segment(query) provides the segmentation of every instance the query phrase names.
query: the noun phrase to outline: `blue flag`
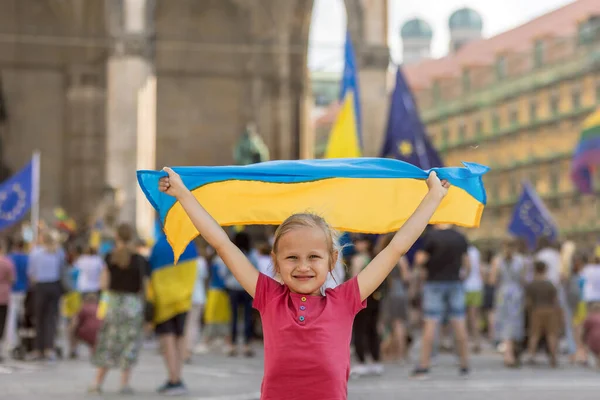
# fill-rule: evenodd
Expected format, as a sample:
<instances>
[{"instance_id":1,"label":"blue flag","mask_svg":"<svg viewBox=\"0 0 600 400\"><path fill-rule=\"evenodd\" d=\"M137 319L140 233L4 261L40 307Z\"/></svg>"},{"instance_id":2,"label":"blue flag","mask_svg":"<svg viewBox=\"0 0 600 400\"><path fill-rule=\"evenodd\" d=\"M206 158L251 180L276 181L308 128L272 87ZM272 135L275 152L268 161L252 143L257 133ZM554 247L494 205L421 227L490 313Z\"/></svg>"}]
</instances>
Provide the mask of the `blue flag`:
<instances>
[{"instance_id":1,"label":"blue flag","mask_svg":"<svg viewBox=\"0 0 600 400\"><path fill-rule=\"evenodd\" d=\"M425 170L436 167L444 167L440 156L433 146L427 135L425 127L420 118L413 96L399 66L396 75L396 85L392 95L386 134L381 156L405 161Z\"/></svg>"},{"instance_id":2,"label":"blue flag","mask_svg":"<svg viewBox=\"0 0 600 400\"><path fill-rule=\"evenodd\" d=\"M426 170L435 167L444 167L440 156L427 135L425 127L420 118L413 96L399 65L396 75L396 84L391 99L387 128L384 144L381 153L381 157L388 157L404 161ZM422 246L423 238L419 238L407 253L408 260L412 264L416 253Z\"/></svg>"},{"instance_id":3,"label":"blue flag","mask_svg":"<svg viewBox=\"0 0 600 400\"><path fill-rule=\"evenodd\" d=\"M22 220L29 211L32 205L34 197L34 190L37 190L37 182L35 182L35 177L40 169L35 157L20 171L5 181L0 186L0 230L3 230Z\"/></svg>"},{"instance_id":4,"label":"blue flag","mask_svg":"<svg viewBox=\"0 0 600 400\"><path fill-rule=\"evenodd\" d=\"M523 182L523 191L514 209L512 218L508 228L509 232L518 237L525 239L530 249L534 249L539 237L546 237L552 240L556 240L558 236L558 228L550 213L545 206L543 202L534 189L528 182Z\"/></svg>"},{"instance_id":5,"label":"blue flag","mask_svg":"<svg viewBox=\"0 0 600 400\"><path fill-rule=\"evenodd\" d=\"M351 37L349 31L347 31L346 36L344 56L344 68L340 93L339 100L343 103L348 91L352 91L353 95L354 109L357 128L356 129L359 140L362 144L362 130L361 132L362 123L360 103L360 95L358 77L358 69Z\"/></svg>"}]
</instances>

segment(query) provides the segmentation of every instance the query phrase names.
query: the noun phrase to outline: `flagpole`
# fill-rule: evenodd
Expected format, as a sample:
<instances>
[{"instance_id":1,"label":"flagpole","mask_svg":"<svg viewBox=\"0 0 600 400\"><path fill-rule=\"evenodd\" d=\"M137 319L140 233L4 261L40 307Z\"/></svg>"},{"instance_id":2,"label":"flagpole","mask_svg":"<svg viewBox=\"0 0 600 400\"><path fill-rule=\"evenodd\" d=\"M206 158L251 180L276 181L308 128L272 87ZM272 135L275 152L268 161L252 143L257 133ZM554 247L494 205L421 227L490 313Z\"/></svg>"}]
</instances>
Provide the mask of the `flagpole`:
<instances>
[{"instance_id":1,"label":"flagpole","mask_svg":"<svg viewBox=\"0 0 600 400\"><path fill-rule=\"evenodd\" d=\"M32 163L32 197L31 218L31 222L33 237L33 245L35 246L37 242L38 238L39 213L40 211L40 164L41 154L39 150L35 150L33 154Z\"/></svg>"}]
</instances>

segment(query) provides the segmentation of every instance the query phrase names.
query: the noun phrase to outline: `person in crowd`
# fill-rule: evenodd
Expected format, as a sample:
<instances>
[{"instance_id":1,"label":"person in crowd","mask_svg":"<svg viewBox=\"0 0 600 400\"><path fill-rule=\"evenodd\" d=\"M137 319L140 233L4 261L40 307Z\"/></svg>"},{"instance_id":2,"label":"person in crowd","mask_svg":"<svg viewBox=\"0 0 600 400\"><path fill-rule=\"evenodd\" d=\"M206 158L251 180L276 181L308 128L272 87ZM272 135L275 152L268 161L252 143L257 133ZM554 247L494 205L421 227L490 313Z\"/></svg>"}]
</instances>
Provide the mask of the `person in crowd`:
<instances>
[{"instance_id":1,"label":"person in crowd","mask_svg":"<svg viewBox=\"0 0 600 400\"><path fill-rule=\"evenodd\" d=\"M16 278L15 266L11 258L7 256L6 242L0 242L0 362L3 358L2 352L5 347L4 343L6 322L8 314L8 310L11 298L11 290Z\"/></svg>"},{"instance_id":2,"label":"person in crowd","mask_svg":"<svg viewBox=\"0 0 600 400\"><path fill-rule=\"evenodd\" d=\"M590 305L588 309L588 315L584 324L583 331L583 339L586 346L595 359L596 363L596 367L600 370L600 302L595 302Z\"/></svg>"},{"instance_id":3,"label":"person in crowd","mask_svg":"<svg viewBox=\"0 0 600 400\"><path fill-rule=\"evenodd\" d=\"M425 280L423 298L424 327L423 328L420 361L411 375L415 378L426 378L429 373L432 351L438 325L446 313L452 326L460 360L459 372L463 377L469 374L468 347L468 338L465 319L465 296L461 273L468 276L470 269L468 253L468 243L466 237L451 225L441 224L435 226L425 237L422 249L415 256L415 263L423 268Z\"/></svg>"},{"instance_id":4,"label":"person in crowd","mask_svg":"<svg viewBox=\"0 0 600 400\"><path fill-rule=\"evenodd\" d=\"M18 340L17 329L19 316L23 313L25 297L28 287L27 269L28 259L28 255L25 249L26 245L24 240L20 238L12 242L9 255L15 266L15 281L12 288L10 299L5 331L5 350L7 354L16 347Z\"/></svg>"},{"instance_id":5,"label":"person in crowd","mask_svg":"<svg viewBox=\"0 0 600 400\"><path fill-rule=\"evenodd\" d=\"M209 266L209 280L206 305L204 316L204 328L201 343L197 345L194 352L198 354L206 354L210 349L211 345L216 343L216 340L226 336L231 322L231 311L229 298L225 286L224 280L219 272L221 261L219 257L215 255L211 247L207 247L207 262Z\"/></svg>"},{"instance_id":6,"label":"person in crowd","mask_svg":"<svg viewBox=\"0 0 600 400\"><path fill-rule=\"evenodd\" d=\"M77 283L77 291L82 295L89 293L93 293L99 296L100 290L101 273L105 266L102 258L98 254L96 249L88 245L83 249L82 253L74 262L74 267L79 271Z\"/></svg>"},{"instance_id":7,"label":"person in crowd","mask_svg":"<svg viewBox=\"0 0 600 400\"><path fill-rule=\"evenodd\" d=\"M145 276L149 268L144 257L136 253L134 244L135 234L133 228L127 224L120 224L117 229L115 247L105 258L105 266L101 275L101 289L108 291L106 310L102 325L97 340L92 362L97 368L96 378L88 391L92 393L100 393L107 373L112 368L121 368L120 392L124 394L133 393L130 383L131 370L137 362L142 341L142 329L144 318L144 312Z\"/></svg>"},{"instance_id":8,"label":"person in crowd","mask_svg":"<svg viewBox=\"0 0 600 400\"><path fill-rule=\"evenodd\" d=\"M185 361L187 362L191 362L192 353L197 343L200 330L201 315L202 315L206 301L206 281L208 277L208 267L206 259L202 256L199 256L197 260L196 280L192 297L192 306L187 315L187 318L185 324L185 336L187 355Z\"/></svg>"},{"instance_id":9,"label":"person in crowd","mask_svg":"<svg viewBox=\"0 0 600 400\"><path fill-rule=\"evenodd\" d=\"M586 304L583 300L583 292L584 280L582 274L584 268L587 262L587 257L582 253L575 253L573 257L571 273L566 283L566 291L569 307L573 314L572 323L572 327L577 350L575 359L576 363L583 365L587 365L587 353L582 338L582 332L583 326L586 316Z\"/></svg>"},{"instance_id":10,"label":"person in crowd","mask_svg":"<svg viewBox=\"0 0 600 400\"><path fill-rule=\"evenodd\" d=\"M568 277L563 275L563 262L560 252L556 247L557 245L550 240L550 238L543 236L538 240L538 250L535 255L534 259L545 263L547 267L547 272L548 278L557 288L563 319L561 322L561 331L564 331L567 348L567 352L572 363L574 363L577 349L572 327L572 313L569 306L563 283Z\"/></svg>"},{"instance_id":11,"label":"person in crowd","mask_svg":"<svg viewBox=\"0 0 600 400\"><path fill-rule=\"evenodd\" d=\"M583 300L588 306L594 303L600 303L600 256L586 258L589 260L583 268L581 275L583 282Z\"/></svg>"},{"instance_id":12,"label":"person in crowd","mask_svg":"<svg viewBox=\"0 0 600 400\"><path fill-rule=\"evenodd\" d=\"M78 313L71 319L69 327L70 342L72 346L71 351L72 354L76 353L76 349L80 342L87 345L92 355L95 351L98 333L103 323L98 317L98 295L93 292L89 292L83 295L83 303Z\"/></svg>"},{"instance_id":13,"label":"person in crowd","mask_svg":"<svg viewBox=\"0 0 600 400\"><path fill-rule=\"evenodd\" d=\"M589 351L596 355L597 365L600 369L600 358L598 358L600 346L599 332L600 328L598 323L600 310L600 254L597 250L596 254L586 258L587 262L583 268L581 273L583 290L582 291L582 296L585 307L584 313L586 317L583 328L583 340Z\"/></svg>"},{"instance_id":14,"label":"person in crowd","mask_svg":"<svg viewBox=\"0 0 600 400\"><path fill-rule=\"evenodd\" d=\"M468 254L470 266L469 273L464 283L466 295L467 320L473 347L473 352L478 354L481 350L480 336L480 311L483 300L483 281L481 267L481 254L475 245L470 245L468 249Z\"/></svg>"},{"instance_id":15,"label":"person in crowd","mask_svg":"<svg viewBox=\"0 0 600 400\"><path fill-rule=\"evenodd\" d=\"M380 375L384 372L380 357L381 343L378 330L380 308L383 298L383 284L375 290L367 300L367 304L366 308L358 313L355 318L353 326L353 336L356 355L358 359L358 364L353 367L351 371L352 376L360 376L373 374ZM355 238L354 243L355 252L351 258L351 275L354 279L370 263L373 258L372 244L368 237L360 235ZM367 365L367 349L372 362Z\"/></svg>"},{"instance_id":16,"label":"person in crowd","mask_svg":"<svg viewBox=\"0 0 600 400\"><path fill-rule=\"evenodd\" d=\"M252 297L246 292L241 284L226 265L222 258L218 257L215 261L219 267L218 272L224 281L230 301L231 316L230 347L228 354L229 356L234 357L238 355L237 345L238 325L239 321L238 314L242 308L244 325L243 338L244 343L243 350L243 354L247 357L254 357L254 352L251 346L251 342L253 334L252 317ZM251 239L248 233L243 231L235 234L232 242L242 251L251 262L254 267L258 269L258 263L252 251L252 244Z\"/></svg>"},{"instance_id":17,"label":"person in crowd","mask_svg":"<svg viewBox=\"0 0 600 400\"><path fill-rule=\"evenodd\" d=\"M503 251L492 261L491 279L497 286L495 333L498 340L502 342L505 367L516 367L519 361L517 357L517 344L521 342L524 337L525 321L523 302L524 296L523 287L527 271L524 257L517 252L517 244L511 240L506 240Z\"/></svg>"},{"instance_id":18,"label":"person in crowd","mask_svg":"<svg viewBox=\"0 0 600 400\"><path fill-rule=\"evenodd\" d=\"M535 356L537 352L540 338L545 337L548 345L550 357L550 363L553 368L557 368L558 356L558 341L560 332L561 312L558 296L558 292L555 286L547 277L547 266L541 261L534 261L534 276L533 281L527 284L525 288L525 305L529 315L529 339L528 344L529 362L535 365Z\"/></svg>"},{"instance_id":19,"label":"person in crowd","mask_svg":"<svg viewBox=\"0 0 600 400\"><path fill-rule=\"evenodd\" d=\"M155 325L154 329L159 341L161 351L167 372L167 381L157 389L158 393L170 396L187 394L187 388L183 381L182 374L183 367L187 356L186 324L190 310L193 304L194 288L196 284L198 256L197 246L194 241L190 242L185 249L179 262L175 264L174 255L166 236L162 234L152 248L149 259L150 292L148 297L153 307L153 321ZM180 267L179 271L189 271L186 273L176 273Z\"/></svg>"},{"instance_id":20,"label":"person in crowd","mask_svg":"<svg viewBox=\"0 0 600 400\"><path fill-rule=\"evenodd\" d=\"M491 272L494 255L493 251L489 250L485 250L482 262L482 269L484 281L484 291L482 309L483 314L487 331L487 340L495 347L497 346L494 326L495 328L495 314L496 282L492 280L492 276Z\"/></svg>"},{"instance_id":21,"label":"person in crowd","mask_svg":"<svg viewBox=\"0 0 600 400\"><path fill-rule=\"evenodd\" d=\"M272 251L271 245L265 241L258 243L257 248L258 252L256 258L258 267L260 272L275 279L275 273L272 266L271 249Z\"/></svg>"},{"instance_id":22,"label":"person in crowd","mask_svg":"<svg viewBox=\"0 0 600 400\"><path fill-rule=\"evenodd\" d=\"M59 301L63 292L63 286L61 282L66 266L66 256L57 239L50 231L44 231L41 237L41 245L33 249L29 255L27 271L29 280L34 286L33 290L35 314L36 348L34 355L34 360L52 360L56 359L55 344L55 339L58 323Z\"/></svg>"},{"instance_id":23,"label":"person in crowd","mask_svg":"<svg viewBox=\"0 0 600 400\"><path fill-rule=\"evenodd\" d=\"M396 268L392 270L387 280L387 293L384 299L384 306L388 324L391 325L391 338L395 345L395 359L401 362L408 360L407 341L408 340L409 304L408 291L411 280L411 273L407 257L403 256L399 261ZM377 254L387 247L393 238L393 234L387 234L379 241L375 250Z\"/></svg>"}]
</instances>

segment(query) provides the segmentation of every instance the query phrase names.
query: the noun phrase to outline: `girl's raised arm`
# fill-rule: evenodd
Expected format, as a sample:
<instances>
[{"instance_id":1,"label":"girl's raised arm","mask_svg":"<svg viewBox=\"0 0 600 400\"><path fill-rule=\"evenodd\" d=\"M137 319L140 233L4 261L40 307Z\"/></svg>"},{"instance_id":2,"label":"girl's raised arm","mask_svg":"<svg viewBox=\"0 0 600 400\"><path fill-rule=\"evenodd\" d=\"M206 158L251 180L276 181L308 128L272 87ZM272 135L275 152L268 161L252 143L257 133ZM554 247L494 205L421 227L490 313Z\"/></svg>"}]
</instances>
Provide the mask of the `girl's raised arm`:
<instances>
[{"instance_id":1,"label":"girl's raised arm","mask_svg":"<svg viewBox=\"0 0 600 400\"><path fill-rule=\"evenodd\" d=\"M376 290L397 264L400 259L410 248L420 236L426 227L432 216L446 194L450 185L447 181L440 182L435 171L432 171L427 180L429 191L415 211L395 235L389 245L384 248L358 275L357 279L361 297L361 301L365 299Z\"/></svg>"},{"instance_id":2,"label":"girl's raised arm","mask_svg":"<svg viewBox=\"0 0 600 400\"><path fill-rule=\"evenodd\" d=\"M253 297L254 297L259 274L258 270L254 267L242 251L232 243L227 234L202 206L185 186L178 174L166 166L163 170L168 173L168 177L161 178L159 182L159 189L164 192L172 196L176 197L179 202L200 234L215 250L244 289Z\"/></svg>"}]
</instances>

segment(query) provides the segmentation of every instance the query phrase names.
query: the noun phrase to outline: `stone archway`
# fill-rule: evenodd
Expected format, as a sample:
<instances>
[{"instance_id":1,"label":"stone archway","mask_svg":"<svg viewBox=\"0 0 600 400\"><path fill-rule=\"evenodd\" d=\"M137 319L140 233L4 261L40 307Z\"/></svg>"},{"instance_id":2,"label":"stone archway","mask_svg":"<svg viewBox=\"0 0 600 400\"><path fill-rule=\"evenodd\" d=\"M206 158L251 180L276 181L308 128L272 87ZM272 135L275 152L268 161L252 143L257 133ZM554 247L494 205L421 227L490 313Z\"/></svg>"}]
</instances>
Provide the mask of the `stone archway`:
<instances>
[{"instance_id":1,"label":"stone archway","mask_svg":"<svg viewBox=\"0 0 600 400\"><path fill-rule=\"evenodd\" d=\"M353 41L359 72L359 81L361 98L363 155L368 156L378 156L383 140L388 105L387 74L390 58L387 36L387 18L388 14L387 1L375 0L343 0L346 9L347 21L347 28ZM304 39L308 42L308 34Z\"/></svg>"}]
</instances>

